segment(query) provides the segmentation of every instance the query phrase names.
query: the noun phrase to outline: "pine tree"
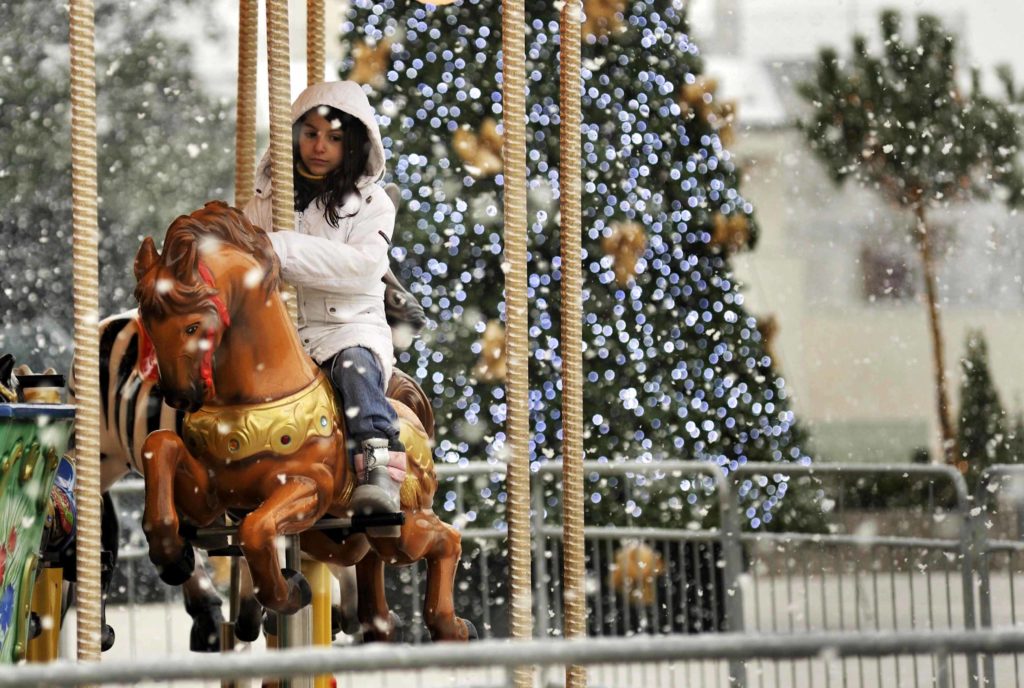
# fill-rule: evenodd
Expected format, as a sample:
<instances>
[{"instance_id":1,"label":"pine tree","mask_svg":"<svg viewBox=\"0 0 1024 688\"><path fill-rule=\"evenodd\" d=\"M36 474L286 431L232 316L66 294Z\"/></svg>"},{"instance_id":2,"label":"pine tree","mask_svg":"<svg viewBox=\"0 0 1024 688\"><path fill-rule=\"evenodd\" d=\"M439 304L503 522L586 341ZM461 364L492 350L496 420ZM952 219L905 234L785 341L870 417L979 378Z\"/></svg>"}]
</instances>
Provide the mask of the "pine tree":
<instances>
[{"instance_id":1,"label":"pine tree","mask_svg":"<svg viewBox=\"0 0 1024 688\"><path fill-rule=\"evenodd\" d=\"M806 460L783 380L775 372L730 267L729 253L755 242L754 210L738 191L739 172L727 147L732 124L731 107L718 101L688 30L682 3L671 0L585 2L583 73L584 363L587 458L602 460L702 459L728 467L755 460ZM390 175L402 190L404 205L397 219L395 245L403 276L437 323L399 362L421 379L437 405L439 456L448 461L493 457L492 441L501 438L505 414L501 322L503 318L500 1L468 0L444 7L426 6L413 0L355 0L343 32L353 57L340 74L367 83L381 112ZM558 191L558 6L546 0L527 0L528 140L532 458L556 458L560 450L560 367ZM753 486L749 498L766 504L748 514L755 526L785 491L785 485Z\"/></svg>"},{"instance_id":2,"label":"pine tree","mask_svg":"<svg viewBox=\"0 0 1024 688\"><path fill-rule=\"evenodd\" d=\"M1011 454L1011 429L1008 417L1000 400L990 373L987 344L981 331L971 331L967 335L965 356L961 361L962 378L960 390L960 410L958 428L958 443L962 465L961 470L968 476L968 485L972 489L984 469L993 464L1013 461Z\"/></svg>"},{"instance_id":3,"label":"pine tree","mask_svg":"<svg viewBox=\"0 0 1024 688\"><path fill-rule=\"evenodd\" d=\"M889 201L913 215L912 236L923 267L925 304L928 309L941 444L948 464L959 460L948 394L933 242L928 213L954 202L993 196L1015 207L1024 202L1024 177L1019 162L1020 140L1017 117L1007 105L981 92L977 73L973 72L970 90L964 93L957 72L954 36L933 16L918 17L916 43L902 36L900 14L890 11L881 14L880 24L883 49L879 55L870 54L864 37L854 37L852 59L840 60L834 48L822 49L815 79L800 86L800 93L813 106L813 115L802 126L815 153L825 163L837 184L850 177L877 190ZM1010 98L1014 97L1012 79L1006 70L999 72Z\"/></svg>"},{"instance_id":4,"label":"pine tree","mask_svg":"<svg viewBox=\"0 0 1024 688\"><path fill-rule=\"evenodd\" d=\"M96 6L100 263L101 313L120 312L134 306L132 262L143 235L160 234L175 216L194 209L210 198L225 197L231 180L234 138L229 106L208 96L194 76L189 45L159 30L172 16L173 6L151 0L131 4L102 0ZM0 127L5 133L0 139L0 262L4 269L4 288L0 298L4 330L13 341L0 341L0 348L17 348L18 360L35 366L54 365L66 372L71 352L59 332L69 333L72 327L70 140L70 110L67 53L67 13L59 4L0 1Z\"/></svg>"}]
</instances>

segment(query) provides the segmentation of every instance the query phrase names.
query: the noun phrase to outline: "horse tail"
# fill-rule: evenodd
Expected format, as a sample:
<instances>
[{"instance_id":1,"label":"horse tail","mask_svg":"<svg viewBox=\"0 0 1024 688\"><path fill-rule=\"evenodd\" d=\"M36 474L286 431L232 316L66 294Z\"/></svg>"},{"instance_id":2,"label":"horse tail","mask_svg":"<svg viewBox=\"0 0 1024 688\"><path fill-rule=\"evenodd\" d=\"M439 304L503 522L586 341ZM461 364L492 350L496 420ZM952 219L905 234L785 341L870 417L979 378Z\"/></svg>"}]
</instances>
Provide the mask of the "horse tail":
<instances>
[{"instance_id":1,"label":"horse tail","mask_svg":"<svg viewBox=\"0 0 1024 688\"><path fill-rule=\"evenodd\" d=\"M416 416L430 440L434 440L435 432L435 421L430 401L415 379L397 368L394 368L388 387L386 395L391 399L400 402L409 408Z\"/></svg>"}]
</instances>

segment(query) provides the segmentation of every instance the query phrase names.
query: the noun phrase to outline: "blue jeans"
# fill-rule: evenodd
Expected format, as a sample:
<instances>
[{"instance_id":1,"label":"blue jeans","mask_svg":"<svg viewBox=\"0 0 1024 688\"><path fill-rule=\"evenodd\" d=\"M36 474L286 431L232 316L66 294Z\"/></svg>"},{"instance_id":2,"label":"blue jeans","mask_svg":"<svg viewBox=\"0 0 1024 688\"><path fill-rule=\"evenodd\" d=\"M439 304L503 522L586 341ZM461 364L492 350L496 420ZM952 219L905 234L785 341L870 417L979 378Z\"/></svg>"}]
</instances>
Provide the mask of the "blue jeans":
<instances>
[{"instance_id":1,"label":"blue jeans","mask_svg":"<svg viewBox=\"0 0 1024 688\"><path fill-rule=\"evenodd\" d=\"M399 425L397 415L385 396L386 384L381 367L375 354L365 347L351 347L343 350L320 365L341 397L347 432L348 448L350 457L359 452L363 441L372 438L387 438L394 449L399 447Z\"/></svg>"}]
</instances>

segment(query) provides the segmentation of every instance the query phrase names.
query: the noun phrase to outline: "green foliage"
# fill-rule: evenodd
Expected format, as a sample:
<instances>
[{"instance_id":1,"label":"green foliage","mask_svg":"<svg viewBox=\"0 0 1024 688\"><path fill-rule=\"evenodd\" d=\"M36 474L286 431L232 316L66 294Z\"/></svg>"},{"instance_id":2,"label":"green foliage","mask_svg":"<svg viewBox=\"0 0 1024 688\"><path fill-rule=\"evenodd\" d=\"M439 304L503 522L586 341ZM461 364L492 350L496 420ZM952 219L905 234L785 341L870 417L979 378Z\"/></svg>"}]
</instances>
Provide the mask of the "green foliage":
<instances>
[{"instance_id":1,"label":"green foliage","mask_svg":"<svg viewBox=\"0 0 1024 688\"><path fill-rule=\"evenodd\" d=\"M230 104L216 101L204 93L193 72L189 45L160 31L173 15L174 6L150 0L130 4L101 0L96 7L97 92L101 310L104 314L133 307L132 261L143 235L160 235L175 216L195 209L210 198L226 196L231 182L233 134ZM0 300L4 330L19 341L0 341L1 348L26 347L17 352L19 362L67 368L68 352L59 334L72 328L70 122L66 11L57 3L0 2L0 127L5 133L0 139L0 262L4 270L4 287Z\"/></svg>"},{"instance_id":2,"label":"green foliage","mask_svg":"<svg viewBox=\"0 0 1024 688\"><path fill-rule=\"evenodd\" d=\"M966 343L966 355L961 361L962 379L960 390L960 410L958 422L958 444L961 454L962 461L966 463L968 485L974 487L984 468L997 463L1006 463L1014 460L1009 419L1000 400L990 372L987 344L981 331L968 332ZM1019 444L1019 429L1020 419L1018 415L1012 435L1014 443Z\"/></svg>"},{"instance_id":3,"label":"green foliage","mask_svg":"<svg viewBox=\"0 0 1024 688\"><path fill-rule=\"evenodd\" d=\"M864 37L854 37L852 56L843 61L833 48L822 49L815 79L800 86L799 92L813 107L813 117L800 124L811 145L837 182L851 176L880 190L891 201L903 206L943 203L973 197L988 198L996 188L1001 199L1016 207L1024 201L1024 179L1018 158L1020 143L1017 118L1006 103L982 93L975 73L966 93L955 62L955 41L951 33L932 15L918 16L916 41L903 36L900 14L890 11L882 13L880 24L883 49L879 54L870 54ZM1000 75L1012 95L1012 76L1005 68Z\"/></svg>"}]
</instances>

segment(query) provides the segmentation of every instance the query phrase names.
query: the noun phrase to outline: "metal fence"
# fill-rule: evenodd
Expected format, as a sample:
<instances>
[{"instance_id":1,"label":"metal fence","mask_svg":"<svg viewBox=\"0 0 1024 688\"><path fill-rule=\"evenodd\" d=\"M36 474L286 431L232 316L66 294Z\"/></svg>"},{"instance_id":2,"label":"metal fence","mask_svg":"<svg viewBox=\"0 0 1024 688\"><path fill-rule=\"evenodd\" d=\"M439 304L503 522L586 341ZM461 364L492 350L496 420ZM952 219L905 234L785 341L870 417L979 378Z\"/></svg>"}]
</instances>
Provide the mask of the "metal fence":
<instances>
[{"instance_id":1,"label":"metal fence","mask_svg":"<svg viewBox=\"0 0 1024 688\"><path fill-rule=\"evenodd\" d=\"M1016 625L1021 575L1024 466L992 467L971 496L961 475L951 468L919 465L894 466L747 464L728 474L707 463L667 462L656 464L587 464L586 480L593 493L613 494L588 521L611 524L585 528L589 634L599 636L688 634L689 639L712 642L727 632L747 631L747 638L813 639L833 632L869 638L891 633L921 637L975 638L976 630ZM747 685L926 686L1023 685L1017 652L998 654L932 652L888 656L746 659L731 656L688 662L671 670L644 665L654 685L726 685L729 680ZM505 543L501 523L479 523L479 496L500 494L503 477L501 466L439 466L438 510L452 515L463 531L464 553L456 591L458 613L474 621L484 638L508 637ZM124 603L111 606L111 624L123 619L146 629L147 652L158 642L171 654L187 649L186 616L167 587L148 583L143 541L129 529L123 536L122 567L136 567L115 586ZM535 625L539 639L558 635L562 626L561 589L560 463L538 465L534 473ZM421 619L422 571L414 566L389 573L389 598L405 622L403 640L417 644L427 638ZM136 633L123 629L115 657L136 658L147 653L135 650ZM775 510L758 508L758 500L789 486ZM134 487L119 487L118 498L130 522ZM775 514L775 522L753 528L750 513ZM616 679L614 670L607 680L592 685L640 685ZM152 632L156 608L165 620L156 624L163 640ZM170 604L143 605L141 599Z\"/></svg>"}]
</instances>

